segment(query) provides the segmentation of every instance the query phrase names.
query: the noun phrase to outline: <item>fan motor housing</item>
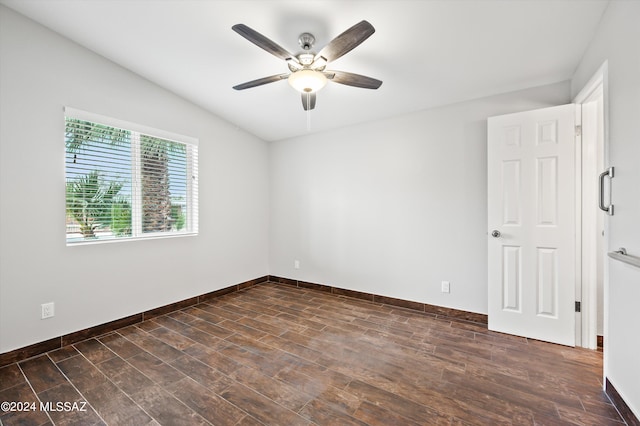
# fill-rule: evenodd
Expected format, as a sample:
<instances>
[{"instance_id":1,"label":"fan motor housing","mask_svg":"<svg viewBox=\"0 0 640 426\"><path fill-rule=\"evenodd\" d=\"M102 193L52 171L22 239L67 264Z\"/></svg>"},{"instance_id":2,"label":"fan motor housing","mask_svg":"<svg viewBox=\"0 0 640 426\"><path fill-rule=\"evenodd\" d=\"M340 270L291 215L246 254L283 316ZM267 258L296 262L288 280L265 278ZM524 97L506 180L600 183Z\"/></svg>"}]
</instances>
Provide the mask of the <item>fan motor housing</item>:
<instances>
[{"instance_id":1,"label":"fan motor housing","mask_svg":"<svg viewBox=\"0 0 640 426\"><path fill-rule=\"evenodd\" d=\"M310 65L314 62L315 54L311 53L302 53L297 56L298 59L301 64L307 66L305 65Z\"/></svg>"}]
</instances>

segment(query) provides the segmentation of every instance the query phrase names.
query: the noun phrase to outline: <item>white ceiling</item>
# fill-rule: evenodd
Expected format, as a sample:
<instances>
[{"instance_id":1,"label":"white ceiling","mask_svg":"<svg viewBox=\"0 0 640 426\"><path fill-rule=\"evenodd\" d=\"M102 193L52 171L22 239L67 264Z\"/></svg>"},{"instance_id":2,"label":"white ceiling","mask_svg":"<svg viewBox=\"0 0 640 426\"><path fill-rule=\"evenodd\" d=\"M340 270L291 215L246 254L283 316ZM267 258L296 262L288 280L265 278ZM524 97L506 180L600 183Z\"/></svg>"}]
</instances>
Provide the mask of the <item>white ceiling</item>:
<instances>
[{"instance_id":1,"label":"white ceiling","mask_svg":"<svg viewBox=\"0 0 640 426\"><path fill-rule=\"evenodd\" d=\"M284 81L242 91L233 91L232 86L250 80L288 71L286 63L255 46L231 30L233 24L244 23L294 53L301 51L296 41L300 33L310 32L316 36L316 52L341 32L365 18L376 28L375 34L351 52L330 64L328 68L362 74L383 80L379 90L361 89L330 83L318 93L316 109L310 113L311 132L315 132L383 118L457 102L571 79L606 7L608 0L321 0L313 1L271 0L0 0L4 4L130 70L164 87L265 140L277 140L307 133L307 113L303 111L300 96Z\"/></svg>"}]
</instances>

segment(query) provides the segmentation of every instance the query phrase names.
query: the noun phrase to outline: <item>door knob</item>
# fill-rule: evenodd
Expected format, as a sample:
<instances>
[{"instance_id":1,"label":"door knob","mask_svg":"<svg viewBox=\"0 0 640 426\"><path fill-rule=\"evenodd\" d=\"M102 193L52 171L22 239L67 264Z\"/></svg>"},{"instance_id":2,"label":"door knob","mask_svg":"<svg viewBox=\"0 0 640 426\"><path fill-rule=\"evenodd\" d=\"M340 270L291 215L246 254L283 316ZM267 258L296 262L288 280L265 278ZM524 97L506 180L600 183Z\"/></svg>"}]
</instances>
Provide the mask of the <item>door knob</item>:
<instances>
[{"instance_id":1,"label":"door knob","mask_svg":"<svg viewBox=\"0 0 640 426\"><path fill-rule=\"evenodd\" d=\"M501 235L500 231L496 230L494 230L491 232L491 236L495 238L499 238Z\"/></svg>"}]
</instances>

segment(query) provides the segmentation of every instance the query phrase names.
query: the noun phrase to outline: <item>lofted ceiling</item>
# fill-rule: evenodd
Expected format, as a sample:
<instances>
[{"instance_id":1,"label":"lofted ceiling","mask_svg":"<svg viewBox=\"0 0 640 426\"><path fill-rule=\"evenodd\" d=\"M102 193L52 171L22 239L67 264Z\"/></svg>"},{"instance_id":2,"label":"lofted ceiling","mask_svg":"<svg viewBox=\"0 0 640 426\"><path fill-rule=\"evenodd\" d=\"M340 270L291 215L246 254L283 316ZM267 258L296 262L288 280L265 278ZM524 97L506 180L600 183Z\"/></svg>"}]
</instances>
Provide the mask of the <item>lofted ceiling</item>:
<instances>
[{"instance_id":1,"label":"lofted ceiling","mask_svg":"<svg viewBox=\"0 0 640 426\"><path fill-rule=\"evenodd\" d=\"M571 78L607 6L606 0L216 0L0 0L3 4L267 141L277 140L384 118L476 98L567 80ZM303 110L299 93L282 81L242 91L234 91L231 86L251 80L288 71L286 63L255 46L231 30L233 24L244 23L294 53L299 53L298 36L305 31L316 37L316 52L334 37L363 19L368 20L377 31L357 48L330 64L329 68L367 75L384 81L379 90L362 89L330 83L317 94L317 106L309 115Z\"/></svg>"}]
</instances>

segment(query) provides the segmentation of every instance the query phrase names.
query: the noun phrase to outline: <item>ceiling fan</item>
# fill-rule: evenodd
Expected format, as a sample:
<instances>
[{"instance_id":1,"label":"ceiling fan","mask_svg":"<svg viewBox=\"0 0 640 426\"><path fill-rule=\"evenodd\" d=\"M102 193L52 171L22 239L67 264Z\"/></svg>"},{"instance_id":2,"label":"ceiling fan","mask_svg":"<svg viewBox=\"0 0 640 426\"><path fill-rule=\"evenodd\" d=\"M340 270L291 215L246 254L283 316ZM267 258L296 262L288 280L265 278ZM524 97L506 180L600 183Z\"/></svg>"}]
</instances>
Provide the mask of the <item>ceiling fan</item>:
<instances>
[{"instance_id":1,"label":"ceiling fan","mask_svg":"<svg viewBox=\"0 0 640 426\"><path fill-rule=\"evenodd\" d=\"M366 76L342 71L326 70L327 64L341 57L359 45L376 31L368 21L363 20L337 36L316 54L312 50L316 38L310 33L301 34L298 41L303 51L296 56L263 35L243 24L236 24L231 28L236 32L254 44L277 57L286 61L290 72L262 78L237 85L232 88L236 90L242 90L282 80L287 79L291 86L302 93L302 101L304 110L310 110L315 107L316 99L316 92L322 88L329 81L359 88L376 89L381 86L382 81Z\"/></svg>"}]
</instances>

